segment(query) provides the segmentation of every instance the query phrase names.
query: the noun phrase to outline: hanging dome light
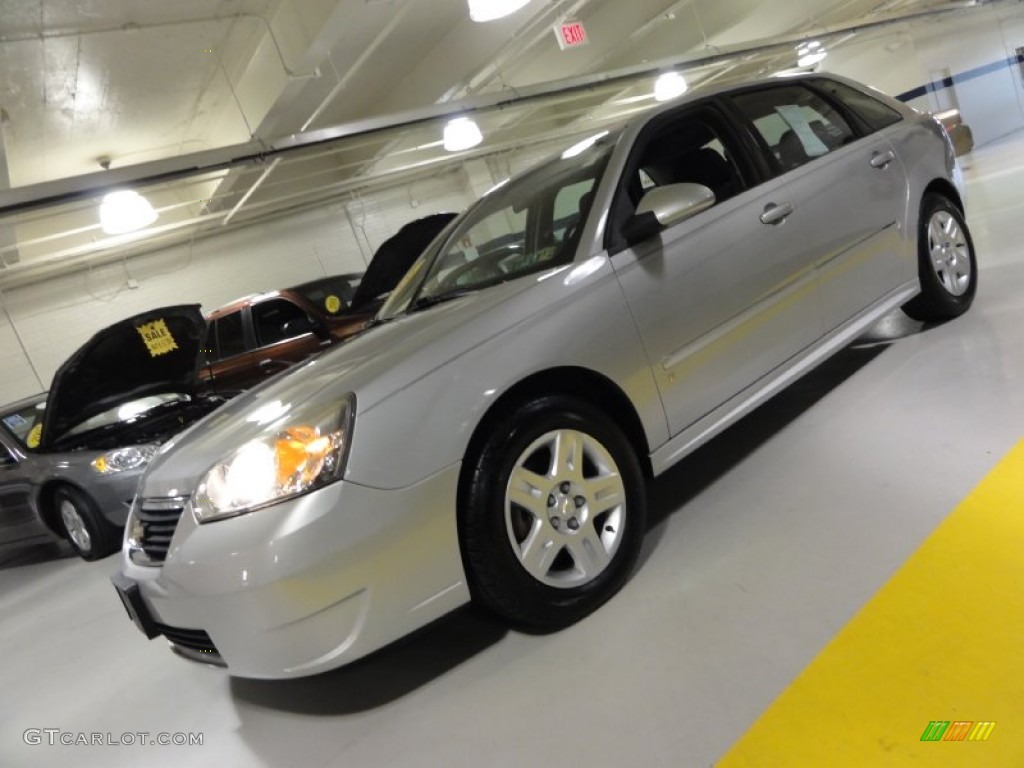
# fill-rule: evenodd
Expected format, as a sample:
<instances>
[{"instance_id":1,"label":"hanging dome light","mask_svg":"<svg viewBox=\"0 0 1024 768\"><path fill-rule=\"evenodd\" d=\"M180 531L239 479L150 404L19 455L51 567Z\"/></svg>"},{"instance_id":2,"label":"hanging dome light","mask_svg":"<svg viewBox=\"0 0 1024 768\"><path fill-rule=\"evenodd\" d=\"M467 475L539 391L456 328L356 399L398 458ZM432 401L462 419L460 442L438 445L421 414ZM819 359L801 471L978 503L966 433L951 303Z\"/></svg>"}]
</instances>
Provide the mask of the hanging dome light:
<instances>
[{"instance_id":1,"label":"hanging dome light","mask_svg":"<svg viewBox=\"0 0 1024 768\"><path fill-rule=\"evenodd\" d=\"M127 234L144 228L155 222L158 217L157 213L147 199L134 190L119 190L107 194L103 199L99 210L100 222L104 233L112 235Z\"/></svg>"},{"instance_id":2,"label":"hanging dome light","mask_svg":"<svg viewBox=\"0 0 1024 768\"><path fill-rule=\"evenodd\" d=\"M468 0L470 18L476 22L485 22L502 18L511 14L528 4L531 0Z\"/></svg>"},{"instance_id":3,"label":"hanging dome light","mask_svg":"<svg viewBox=\"0 0 1024 768\"><path fill-rule=\"evenodd\" d=\"M473 120L467 117L459 117L451 120L445 125L443 133L443 143L444 149L450 152L454 152L466 150L476 146L481 143L483 137L479 127Z\"/></svg>"},{"instance_id":4,"label":"hanging dome light","mask_svg":"<svg viewBox=\"0 0 1024 768\"><path fill-rule=\"evenodd\" d=\"M655 82L654 91L654 96L657 101L661 102L670 100L682 95L688 90L688 85L684 77L679 73L674 71L666 72L659 76Z\"/></svg>"}]
</instances>

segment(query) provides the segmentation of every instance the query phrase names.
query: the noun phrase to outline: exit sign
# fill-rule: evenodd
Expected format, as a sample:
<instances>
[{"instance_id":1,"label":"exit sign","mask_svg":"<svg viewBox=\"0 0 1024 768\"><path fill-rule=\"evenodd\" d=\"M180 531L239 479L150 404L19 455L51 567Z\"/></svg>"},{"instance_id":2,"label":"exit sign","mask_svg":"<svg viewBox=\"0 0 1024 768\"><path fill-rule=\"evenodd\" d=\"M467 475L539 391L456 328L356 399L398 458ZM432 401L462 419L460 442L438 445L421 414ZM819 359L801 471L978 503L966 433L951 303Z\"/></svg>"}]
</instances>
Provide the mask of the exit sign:
<instances>
[{"instance_id":1,"label":"exit sign","mask_svg":"<svg viewBox=\"0 0 1024 768\"><path fill-rule=\"evenodd\" d=\"M554 29L559 45L562 50L582 46L588 42L587 34L582 23L577 21L569 21L554 25Z\"/></svg>"}]
</instances>

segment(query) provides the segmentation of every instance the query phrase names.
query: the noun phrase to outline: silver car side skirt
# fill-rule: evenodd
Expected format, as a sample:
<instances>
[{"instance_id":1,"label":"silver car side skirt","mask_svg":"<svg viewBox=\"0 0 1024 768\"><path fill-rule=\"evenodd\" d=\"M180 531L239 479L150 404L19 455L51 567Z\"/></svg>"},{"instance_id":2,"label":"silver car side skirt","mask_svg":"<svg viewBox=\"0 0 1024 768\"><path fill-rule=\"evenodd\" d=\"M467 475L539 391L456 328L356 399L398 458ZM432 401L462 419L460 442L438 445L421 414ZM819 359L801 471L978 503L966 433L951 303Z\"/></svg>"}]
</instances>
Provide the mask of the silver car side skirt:
<instances>
[{"instance_id":1,"label":"silver car side skirt","mask_svg":"<svg viewBox=\"0 0 1024 768\"><path fill-rule=\"evenodd\" d=\"M812 369L824 360L850 343L881 317L905 303L920 291L920 280L916 277L890 293L847 322L839 326L781 366L756 382L681 432L650 455L654 475L660 474Z\"/></svg>"}]
</instances>

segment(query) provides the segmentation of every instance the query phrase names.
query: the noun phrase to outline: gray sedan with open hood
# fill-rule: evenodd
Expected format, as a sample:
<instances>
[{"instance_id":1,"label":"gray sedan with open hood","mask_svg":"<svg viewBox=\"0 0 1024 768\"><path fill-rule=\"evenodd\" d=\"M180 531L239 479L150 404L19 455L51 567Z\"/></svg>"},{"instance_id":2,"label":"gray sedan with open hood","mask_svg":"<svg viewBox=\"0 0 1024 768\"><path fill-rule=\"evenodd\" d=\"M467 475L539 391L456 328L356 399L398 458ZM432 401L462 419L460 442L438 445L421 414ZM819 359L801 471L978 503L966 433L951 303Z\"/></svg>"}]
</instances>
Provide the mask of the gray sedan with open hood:
<instances>
[{"instance_id":1,"label":"gray sedan with open hood","mask_svg":"<svg viewBox=\"0 0 1024 768\"><path fill-rule=\"evenodd\" d=\"M160 443L220 405L224 398L196 393L196 368L205 322L197 304L153 309L100 330L65 362L54 376L50 391L0 409L0 546L28 543L46 534L66 538L83 558L90 560L108 555L120 548L123 528L140 474Z\"/></svg>"}]
</instances>

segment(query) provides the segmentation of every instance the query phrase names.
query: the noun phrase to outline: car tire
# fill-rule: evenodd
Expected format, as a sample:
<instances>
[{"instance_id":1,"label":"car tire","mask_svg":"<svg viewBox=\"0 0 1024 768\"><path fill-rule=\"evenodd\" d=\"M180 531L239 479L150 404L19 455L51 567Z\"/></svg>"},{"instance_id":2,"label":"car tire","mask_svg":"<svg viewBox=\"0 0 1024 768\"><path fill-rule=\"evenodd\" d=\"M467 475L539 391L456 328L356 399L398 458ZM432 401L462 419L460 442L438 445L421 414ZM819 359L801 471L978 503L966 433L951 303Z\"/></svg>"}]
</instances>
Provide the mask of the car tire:
<instances>
[{"instance_id":1,"label":"car tire","mask_svg":"<svg viewBox=\"0 0 1024 768\"><path fill-rule=\"evenodd\" d=\"M620 428L596 408L574 398L557 395L534 398L511 410L491 428L481 448L470 456L460 511L460 540L473 598L478 603L519 626L542 631L555 630L578 621L604 603L624 585L636 561L646 528L646 489L636 453Z\"/></svg>"},{"instance_id":2,"label":"car tire","mask_svg":"<svg viewBox=\"0 0 1024 768\"><path fill-rule=\"evenodd\" d=\"M91 498L83 492L73 486L63 485L55 490L53 498L57 517L65 537L79 556L88 561L96 560L111 554L120 547L121 531L101 516Z\"/></svg>"},{"instance_id":3,"label":"car tire","mask_svg":"<svg viewBox=\"0 0 1024 768\"><path fill-rule=\"evenodd\" d=\"M914 319L926 322L940 322L960 316L971 306L977 289L977 265L972 238L962 213L953 203L943 196L929 193L923 198L918 226L918 256L921 293L903 306L905 313Z\"/></svg>"}]
</instances>

